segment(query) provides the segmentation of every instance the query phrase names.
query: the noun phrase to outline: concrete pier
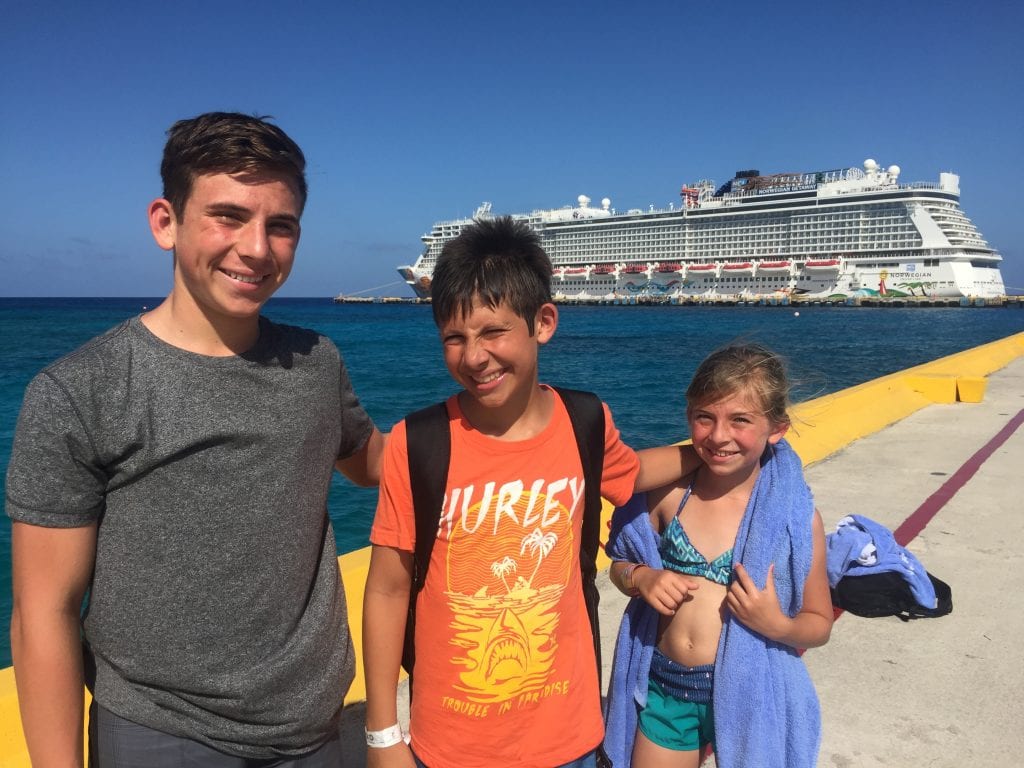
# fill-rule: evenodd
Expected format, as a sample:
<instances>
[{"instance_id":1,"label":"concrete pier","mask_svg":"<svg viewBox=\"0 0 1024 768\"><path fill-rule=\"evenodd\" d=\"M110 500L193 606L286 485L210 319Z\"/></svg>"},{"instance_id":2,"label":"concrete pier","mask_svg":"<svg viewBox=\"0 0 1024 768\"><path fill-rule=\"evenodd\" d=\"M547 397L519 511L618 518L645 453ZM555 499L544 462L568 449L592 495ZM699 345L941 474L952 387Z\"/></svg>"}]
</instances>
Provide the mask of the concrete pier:
<instances>
[{"instance_id":1,"label":"concrete pier","mask_svg":"<svg viewBox=\"0 0 1024 768\"><path fill-rule=\"evenodd\" d=\"M987 376L982 396L929 404L877 431L847 400L830 403L863 425L863 436L843 437L842 448L821 447L817 431L833 434L839 429L825 402L796 410L806 422L792 441L805 456L829 455L811 462L805 472L828 533L845 514L860 513L886 526L935 575L951 586L954 609L948 616L905 622L893 617L868 619L845 613L837 618L829 644L804 654L821 702L823 729L819 768L1000 768L1024 763L1024 671L1020 637L1024 637L1024 599L1019 596L1024 570L1024 356ZM626 599L599 573L605 682L609 679L614 639ZM358 702L347 709L346 729L358 746L361 735L363 708ZM868 385L885 388L890 400L901 396L894 384L878 379ZM971 373L965 353L945 359ZM366 764L357 745L351 766ZM874 400L869 392L859 392L861 399ZM717 765L712 755L704 768Z\"/></svg>"},{"instance_id":2,"label":"concrete pier","mask_svg":"<svg viewBox=\"0 0 1024 768\"><path fill-rule=\"evenodd\" d=\"M823 719L823 737L819 758L820 768L932 768L1016 766L1024 749L1024 670L1020 639L1024 634L1024 602L1019 589L1024 577L1024 333L878 379L795 408L797 435L791 440L807 465L806 475L829 532L844 514L860 513L890 528L932 573L952 586L953 612L944 617L903 622L895 618L864 618L841 613L826 646L808 651L804 657L819 692ZM21 732L12 669L0 670L0 766L29 766ZM346 768L365 767L363 681L359 678L349 693L342 723ZM361 641L361 596L369 550L342 555L341 560L357 652ZM626 599L599 573L606 681L617 627Z\"/></svg>"},{"instance_id":3,"label":"concrete pier","mask_svg":"<svg viewBox=\"0 0 1024 768\"><path fill-rule=\"evenodd\" d=\"M828 533L845 514L862 514L898 533L924 527L905 544L933 574L950 584L954 608L948 616L904 622L897 618L864 618L843 612L836 621L829 644L804 654L821 702L824 733L818 761L821 768L992 768L1024 764L1024 672L1021 639L1024 634L1024 600L1020 593L1024 569L1024 361L1020 358L989 376L983 402L929 405L891 426L859 439L805 470ZM626 599L605 580L602 587L602 625L606 661L611 659L614 632Z\"/></svg>"},{"instance_id":4,"label":"concrete pier","mask_svg":"<svg viewBox=\"0 0 1024 768\"><path fill-rule=\"evenodd\" d=\"M910 519L908 535L923 526L906 545L930 572L951 585L954 609L949 616L905 622L895 618L868 619L844 613L837 620L829 643L804 655L818 690L823 711L823 740L818 764L824 768L872 768L884 766L987 767L1019 765L1024 761L1024 710L1021 638L1024 633L1024 601L1019 588L1024 572L1024 360L1018 359L990 376L983 402L928 406L891 427L857 441L807 470L807 478L829 531L847 513L862 513L896 532Z\"/></svg>"}]
</instances>

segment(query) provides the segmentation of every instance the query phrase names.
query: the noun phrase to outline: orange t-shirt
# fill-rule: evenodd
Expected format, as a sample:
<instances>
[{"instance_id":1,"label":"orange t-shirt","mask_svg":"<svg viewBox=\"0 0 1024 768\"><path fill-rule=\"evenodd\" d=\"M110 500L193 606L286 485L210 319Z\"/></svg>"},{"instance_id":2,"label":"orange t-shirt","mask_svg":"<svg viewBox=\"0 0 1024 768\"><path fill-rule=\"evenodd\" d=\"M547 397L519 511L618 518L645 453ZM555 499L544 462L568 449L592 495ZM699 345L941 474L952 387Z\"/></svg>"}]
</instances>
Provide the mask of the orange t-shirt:
<instances>
[{"instance_id":1,"label":"orange t-shirt","mask_svg":"<svg viewBox=\"0 0 1024 768\"><path fill-rule=\"evenodd\" d=\"M579 561L584 499L584 475L567 411L558 397L550 423L539 435L524 441L499 441L476 432L462 416L455 396L447 401L452 441L450 467L438 534L417 606L415 691L411 711L411 743L418 757L430 768L492 766L548 768L570 762L596 748L603 738L599 688L589 622L583 597ZM408 469L405 421L392 430L384 458L378 506L370 538L373 544L414 551L415 525ZM619 506L631 496L639 465L636 454L622 442L605 405L605 453L601 495Z\"/></svg>"}]
</instances>

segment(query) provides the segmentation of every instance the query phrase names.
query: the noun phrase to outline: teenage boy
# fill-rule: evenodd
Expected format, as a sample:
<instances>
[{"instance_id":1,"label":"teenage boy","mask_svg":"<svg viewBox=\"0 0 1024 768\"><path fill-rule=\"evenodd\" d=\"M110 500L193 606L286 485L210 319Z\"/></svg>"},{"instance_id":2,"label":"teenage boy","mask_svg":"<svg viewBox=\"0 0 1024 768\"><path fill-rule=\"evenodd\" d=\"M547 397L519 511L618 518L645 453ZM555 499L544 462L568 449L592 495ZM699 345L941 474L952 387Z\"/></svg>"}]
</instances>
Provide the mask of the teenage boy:
<instances>
[{"instance_id":1,"label":"teenage boy","mask_svg":"<svg viewBox=\"0 0 1024 768\"><path fill-rule=\"evenodd\" d=\"M173 252L173 283L168 297L151 312L132 318L44 369L28 386L8 469L6 509L12 525L14 595L11 640L23 724L33 766L82 765L83 678L93 693L89 727L90 766L245 766L254 759L307 768L339 764L337 724L344 695L353 676L353 657L332 529L325 507L333 467L360 485L377 484L383 439L353 392L341 356L331 341L312 331L271 323L259 311L292 269L306 194L303 152L282 130L261 119L233 113L210 113L172 125L162 160L163 196L148 206L149 225L159 247Z\"/></svg>"},{"instance_id":2,"label":"teenage boy","mask_svg":"<svg viewBox=\"0 0 1024 768\"><path fill-rule=\"evenodd\" d=\"M378 507L370 538L373 545L364 604L364 657L367 686L368 765L438 768L592 766L603 735L599 685L592 635L583 594L580 559L584 474L569 415L558 393L538 382L538 351L554 335L559 317L550 295L551 264L534 232L508 217L476 222L444 247L432 279L432 307L449 373L463 390L446 401L451 448L444 498L426 578L416 603L414 691L411 708L411 751L397 732L396 692L411 587L416 528L408 464L406 420L395 426L385 450ZM624 503L636 487L648 488L656 476L678 478L683 469L678 448L654 449L641 478L638 457L621 439L603 403L605 430L601 495L618 505Z\"/></svg>"}]
</instances>

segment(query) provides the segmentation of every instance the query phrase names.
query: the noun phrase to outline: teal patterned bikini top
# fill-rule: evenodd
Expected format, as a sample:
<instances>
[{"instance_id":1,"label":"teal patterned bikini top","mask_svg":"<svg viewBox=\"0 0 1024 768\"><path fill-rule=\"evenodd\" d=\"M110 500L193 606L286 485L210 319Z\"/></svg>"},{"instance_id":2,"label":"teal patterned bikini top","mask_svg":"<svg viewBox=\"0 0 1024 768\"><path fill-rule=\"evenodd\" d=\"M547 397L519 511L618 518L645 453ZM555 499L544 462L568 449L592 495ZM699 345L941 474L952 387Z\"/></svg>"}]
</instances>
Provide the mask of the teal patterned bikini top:
<instances>
[{"instance_id":1,"label":"teal patterned bikini top","mask_svg":"<svg viewBox=\"0 0 1024 768\"><path fill-rule=\"evenodd\" d=\"M674 517L660 537L659 550L665 568L676 572L705 578L719 584L726 585L730 582L733 548L727 550L710 562L692 545L679 520L679 515L689 498L692 488L692 484L687 489Z\"/></svg>"}]
</instances>

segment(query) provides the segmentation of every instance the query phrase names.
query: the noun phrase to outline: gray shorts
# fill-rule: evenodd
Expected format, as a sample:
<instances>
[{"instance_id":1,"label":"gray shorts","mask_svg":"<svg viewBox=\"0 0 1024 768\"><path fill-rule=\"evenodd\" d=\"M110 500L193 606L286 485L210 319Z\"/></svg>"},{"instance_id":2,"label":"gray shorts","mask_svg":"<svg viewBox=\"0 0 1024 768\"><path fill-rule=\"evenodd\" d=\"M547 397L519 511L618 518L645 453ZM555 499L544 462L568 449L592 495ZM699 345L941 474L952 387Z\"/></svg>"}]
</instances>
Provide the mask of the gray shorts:
<instances>
[{"instance_id":1,"label":"gray shorts","mask_svg":"<svg viewBox=\"0 0 1024 768\"><path fill-rule=\"evenodd\" d=\"M89 718L89 768L96 768L212 768L340 768L342 760L339 735L300 756L265 759L243 758L225 754L199 742L165 733L127 720L93 702Z\"/></svg>"}]
</instances>

